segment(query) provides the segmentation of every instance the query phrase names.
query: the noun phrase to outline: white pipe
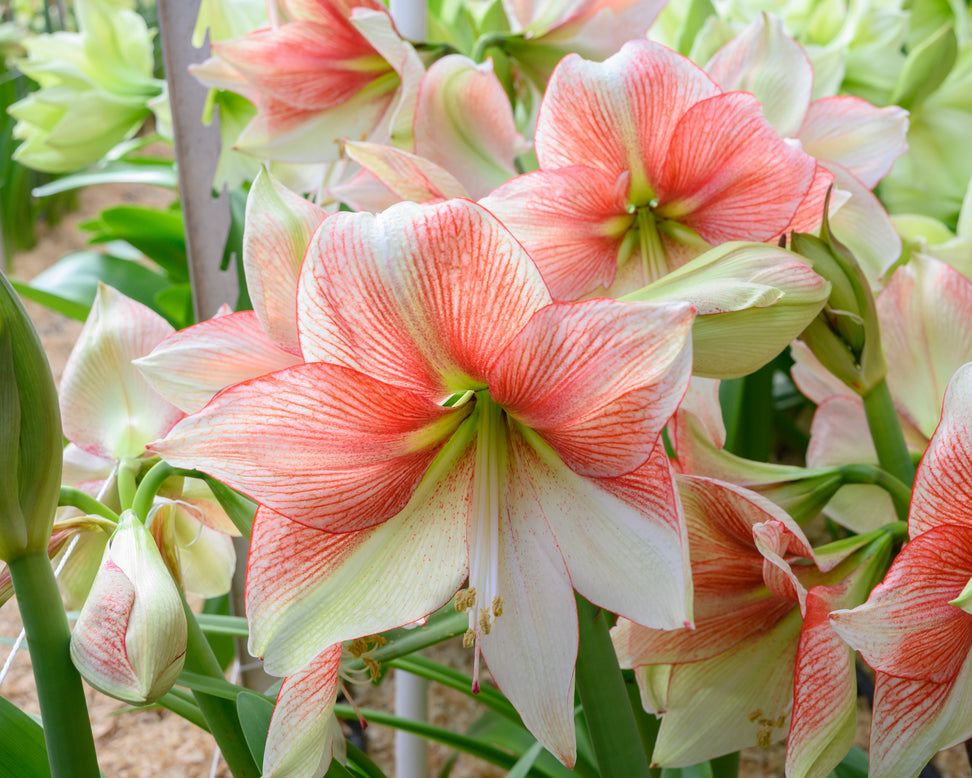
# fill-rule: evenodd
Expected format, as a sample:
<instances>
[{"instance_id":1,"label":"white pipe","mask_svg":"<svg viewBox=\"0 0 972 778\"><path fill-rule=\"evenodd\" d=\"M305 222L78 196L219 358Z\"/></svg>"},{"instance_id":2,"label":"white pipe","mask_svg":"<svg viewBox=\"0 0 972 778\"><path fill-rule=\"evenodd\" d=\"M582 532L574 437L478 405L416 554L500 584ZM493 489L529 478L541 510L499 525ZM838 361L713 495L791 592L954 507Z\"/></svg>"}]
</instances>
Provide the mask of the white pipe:
<instances>
[{"instance_id":1,"label":"white pipe","mask_svg":"<svg viewBox=\"0 0 972 778\"><path fill-rule=\"evenodd\" d=\"M390 0L390 13L400 34L405 38L413 42L425 42L427 35L427 9L426 0Z\"/></svg>"},{"instance_id":2,"label":"white pipe","mask_svg":"<svg viewBox=\"0 0 972 778\"><path fill-rule=\"evenodd\" d=\"M424 678L396 669L394 673L395 695L394 711L396 716L424 722L428 722L428 682ZM423 738L397 730L395 734L395 765L397 778L428 778L429 774L427 741Z\"/></svg>"}]
</instances>

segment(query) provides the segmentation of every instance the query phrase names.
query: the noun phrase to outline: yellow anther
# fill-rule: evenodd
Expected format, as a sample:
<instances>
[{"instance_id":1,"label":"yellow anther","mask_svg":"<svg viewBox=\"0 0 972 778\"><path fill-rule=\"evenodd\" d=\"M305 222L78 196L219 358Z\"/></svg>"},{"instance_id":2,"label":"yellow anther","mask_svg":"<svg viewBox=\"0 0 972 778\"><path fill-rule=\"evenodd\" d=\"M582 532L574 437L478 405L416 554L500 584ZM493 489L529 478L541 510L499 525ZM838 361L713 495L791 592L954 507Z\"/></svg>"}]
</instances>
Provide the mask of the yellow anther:
<instances>
[{"instance_id":1,"label":"yellow anther","mask_svg":"<svg viewBox=\"0 0 972 778\"><path fill-rule=\"evenodd\" d=\"M464 612L475 605L476 599L476 589L471 587L472 588L460 590L455 597L455 609L459 612Z\"/></svg>"},{"instance_id":2,"label":"yellow anther","mask_svg":"<svg viewBox=\"0 0 972 778\"><path fill-rule=\"evenodd\" d=\"M757 719L763 717L763 713L761 709L757 709L749 714L748 718L750 722L756 722Z\"/></svg>"},{"instance_id":3,"label":"yellow anther","mask_svg":"<svg viewBox=\"0 0 972 778\"><path fill-rule=\"evenodd\" d=\"M375 659L368 657L364 657L362 660L368 668L370 679L373 683L377 683L381 677L381 671L380 664Z\"/></svg>"},{"instance_id":4,"label":"yellow anther","mask_svg":"<svg viewBox=\"0 0 972 778\"><path fill-rule=\"evenodd\" d=\"M369 650L368 643L365 638L357 638L346 647L350 654L356 658L360 658L363 654Z\"/></svg>"},{"instance_id":5,"label":"yellow anther","mask_svg":"<svg viewBox=\"0 0 972 778\"><path fill-rule=\"evenodd\" d=\"M769 748L771 745L771 734L772 730L767 728L768 729L762 729L757 732L757 745L763 748Z\"/></svg>"},{"instance_id":6,"label":"yellow anther","mask_svg":"<svg viewBox=\"0 0 972 778\"><path fill-rule=\"evenodd\" d=\"M468 629L463 636L462 644L464 648L472 648L475 643L475 633L472 629Z\"/></svg>"},{"instance_id":7,"label":"yellow anther","mask_svg":"<svg viewBox=\"0 0 972 778\"><path fill-rule=\"evenodd\" d=\"M505 602L503 598L499 596L495 596L493 600L492 605L492 612L495 618L499 618L503 613L504 604Z\"/></svg>"},{"instance_id":8,"label":"yellow anther","mask_svg":"<svg viewBox=\"0 0 972 778\"><path fill-rule=\"evenodd\" d=\"M490 616L488 611L481 611L479 615L479 626L484 635L488 635L491 630L491 623Z\"/></svg>"}]
</instances>

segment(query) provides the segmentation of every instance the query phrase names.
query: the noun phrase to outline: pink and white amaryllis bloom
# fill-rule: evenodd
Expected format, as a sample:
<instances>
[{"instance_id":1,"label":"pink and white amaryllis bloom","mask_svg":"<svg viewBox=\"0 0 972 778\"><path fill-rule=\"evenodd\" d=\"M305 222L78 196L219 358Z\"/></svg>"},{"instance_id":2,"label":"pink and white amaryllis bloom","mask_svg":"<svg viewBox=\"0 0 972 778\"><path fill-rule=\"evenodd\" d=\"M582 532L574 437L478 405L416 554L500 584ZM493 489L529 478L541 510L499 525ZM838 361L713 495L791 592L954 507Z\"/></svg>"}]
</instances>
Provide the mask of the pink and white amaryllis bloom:
<instances>
[{"instance_id":1,"label":"pink and white amaryllis bloom","mask_svg":"<svg viewBox=\"0 0 972 778\"><path fill-rule=\"evenodd\" d=\"M877 107L858 97L843 95L812 100L814 77L812 63L801 45L785 33L781 19L764 13L718 51L707 64L704 70L725 90L739 89L752 92L761 104L764 115L780 136L799 143L802 149L820 162L833 175L837 190L830 199L830 225L837 237L851 249L874 285L901 252L901 241L884 208L871 191L890 172L895 160L907 150L908 113L898 106ZM806 202L792 228L806 232L817 230L821 222L823 204L812 199Z\"/></svg>"},{"instance_id":2,"label":"pink and white amaryllis bloom","mask_svg":"<svg viewBox=\"0 0 972 778\"><path fill-rule=\"evenodd\" d=\"M392 131L393 120L410 123L418 82L424 69L413 47L398 36L386 7L376 0L278 0L284 23L212 46L216 56L192 71L206 85L240 93L256 105L259 112L238 138L234 147L261 158L287 162L325 162L339 159L341 138L385 140Z\"/></svg>"},{"instance_id":3,"label":"pink and white amaryllis bloom","mask_svg":"<svg viewBox=\"0 0 972 778\"><path fill-rule=\"evenodd\" d=\"M685 304L635 304L602 299L575 304L555 304L528 254L490 213L470 201L454 200L434 205L399 204L379 215L336 213L320 225L304 261L296 303L299 344L305 362L228 388L152 447L174 464L201 468L262 503L253 527L247 591L251 649L272 673L288 676L330 645L416 621L449 601L468 578L458 602L470 615L466 640L537 737L567 765L574 762L573 683L578 631L573 588L600 606L656 628L677 628L691 622L691 591L684 523L659 434L683 395L689 377L692 307Z\"/></svg>"},{"instance_id":4,"label":"pink and white amaryllis bloom","mask_svg":"<svg viewBox=\"0 0 972 778\"><path fill-rule=\"evenodd\" d=\"M481 202L503 220L535 259L555 299L572 300L606 291L614 297L639 289L717 244L737 240L765 242L785 232L807 195L822 193L831 178L806 153L784 142L762 115L760 104L750 93L724 92L694 63L661 45L644 40L630 42L603 63L588 62L575 55L565 58L552 76L539 114L535 143L540 170L511 180Z\"/></svg>"},{"instance_id":5,"label":"pink and white amaryllis bloom","mask_svg":"<svg viewBox=\"0 0 972 778\"><path fill-rule=\"evenodd\" d=\"M917 456L924 451L939 422L945 390L955 371L972 359L972 281L946 263L915 253L907 264L899 267L876 299L882 342L888 367L887 380L909 449ZM802 342L793 346L793 379L802 393L819 405L812 422L807 461L811 467L878 462L860 397L829 373ZM882 488L864 485L843 486L825 510L832 519L857 532L865 532L897 519L890 498Z\"/></svg>"},{"instance_id":6,"label":"pink and white amaryllis bloom","mask_svg":"<svg viewBox=\"0 0 972 778\"><path fill-rule=\"evenodd\" d=\"M827 618L832 608L863 600L873 581L884 569L891 543L888 535L869 546L865 537L860 554L848 558L848 550L829 556L816 555L800 528L784 511L752 491L703 477L678 476L678 486L687 519L695 595L695 630L663 632L621 620L611 633L622 666L634 667L646 710L664 715L652 759L663 766L686 766L755 745L766 746L788 736L787 777L826 777L852 745L856 715L856 687L851 653L832 630Z\"/></svg>"},{"instance_id":7,"label":"pink and white amaryllis bloom","mask_svg":"<svg viewBox=\"0 0 972 778\"><path fill-rule=\"evenodd\" d=\"M882 583L874 589L866 603L852 610L835 612L830 616L835 629L877 673L871 730L869 774L872 778L893 778L916 775L937 751L972 738L972 604L969 597L972 560L972 364L956 372L946 395L942 420L918 469L908 523L910 541L902 550Z\"/></svg>"}]
</instances>

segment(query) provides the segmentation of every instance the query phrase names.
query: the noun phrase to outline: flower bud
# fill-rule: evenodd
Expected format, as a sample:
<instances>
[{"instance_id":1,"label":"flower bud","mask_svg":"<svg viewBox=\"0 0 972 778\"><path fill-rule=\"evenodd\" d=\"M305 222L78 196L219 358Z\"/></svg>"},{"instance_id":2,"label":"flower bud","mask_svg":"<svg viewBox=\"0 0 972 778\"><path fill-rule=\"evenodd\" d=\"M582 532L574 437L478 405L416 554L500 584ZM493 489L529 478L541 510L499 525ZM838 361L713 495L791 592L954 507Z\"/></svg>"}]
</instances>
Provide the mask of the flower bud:
<instances>
[{"instance_id":1,"label":"flower bud","mask_svg":"<svg viewBox=\"0 0 972 778\"><path fill-rule=\"evenodd\" d=\"M851 252L831 235L826 217L821 228L821 238L801 233L793 233L791 247L809 261L816 272L831 282L831 293L824 309L802 334L801 338L828 370L861 396L867 395L886 375L887 367L881 347L878 319L874 299L867 279Z\"/></svg>"},{"instance_id":2,"label":"flower bud","mask_svg":"<svg viewBox=\"0 0 972 778\"><path fill-rule=\"evenodd\" d=\"M621 299L654 302L681 300L691 302L698 310L693 326L693 374L710 378L728 379L746 375L760 368L780 353L818 314L828 297L829 285L803 259L788 251L773 245L734 242L724 244L705 253L646 287Z\"/></svg>"},{"instance_id":3,"label":"flower bud","mask_svg":"<svg viewBox=\"0 0 972 778\"><path fill-rule=\"evenodd\" d=\"M60 417L56 390L44 350L25 309L4 275L0 272L0 560L9 561L25 552L45 550L49 542L60 486L62 447Z\"/></svg>"},{"instance_id":4,"label":"flower bud","mask_svg":"<svg viewBox=\"0 0 972 778\"><path fill-rule=\"evenodd\" d=\"M108 544L92 589L81 611L71 639L70 651L73 662L81 674L92 686L108 695L133 704L146 704L158 699L170 689L184 666L187 638L187 623L181 596L150 533L132 511L126 511Z\"/></svg>"}]
</instances>

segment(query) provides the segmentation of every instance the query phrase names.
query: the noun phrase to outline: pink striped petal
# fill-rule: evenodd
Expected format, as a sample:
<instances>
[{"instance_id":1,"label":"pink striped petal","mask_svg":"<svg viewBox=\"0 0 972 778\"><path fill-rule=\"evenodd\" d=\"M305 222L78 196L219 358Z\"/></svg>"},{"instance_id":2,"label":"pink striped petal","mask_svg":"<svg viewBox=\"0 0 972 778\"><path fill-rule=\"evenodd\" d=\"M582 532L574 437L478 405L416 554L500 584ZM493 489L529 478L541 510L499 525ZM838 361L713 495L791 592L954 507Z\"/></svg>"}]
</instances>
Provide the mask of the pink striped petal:
<instances>
[{"instance_id":1,"label":"pink striped petal","mask_svg":"<svg viewBox=\"0 0 972 778\"><path fill-rule=\"evenodd\" d=\"M327 215L322 209L286 188L262 168L251 188L247 201L243 242L243 262L249 295L256 315L266 335L283 350L299 355L295 303L299 274L311 237Z\"/></svg>"},{"instance_id":2,"label":"pink striped petal","mask_svg":"<svg viewBox=\"0 0 972 778\"><path fill-rule=\"evenodd\" d=\"M500 515L498 589L504 600L502 616L496 619L489 634L481 637L483 655L497 684L520 714L526 726L543 745L567 766L573 766L576 752L573 716L574 690L574 668L577 652L578 631L572 584L555 538L543 515L524 501L518 501ZM523 444L513 443L513 480L507 487L509 493L529 492L535 476L519 459Z\"/></svg>"},{"instance_id":3,"label":"pink striped petal","mask_svg":"<svg viewBox=\"0 0 972 778\"><path fill-rule=\"evenodd\" d=\"M833 630L829 618L832 609L839 601L841 590L818 586L807 592L806 609L797 652L794 682L794 699L791 725L787 741L786 772L788 778L826 778L853 745L857 718L857 693L853 654Z\"/></svg>"},{"instance_id":4,"label":"pink striped petal","mask_svg":"<svg viewBox=\"0 0 972 778\"><path fill-rule=\"evenodd\" d=\"M608 289L614 281L625 236L636 218L625 210L629 175L613 176L592 167L577 165L554 170L543 170L516 177L480 202L501 220L524 246L537 265L554 299L566 301L576 300L600 289Z\"/></svg>"},{"instance_id":5,"label":"pink striped petal","mask_svg":"<svg viewBox=\"0 0 972 778\"><path fill-rule=\"evenodd\" d=\"M328 218L316 235L303 270L298 299L298 318L303 358L346 365L387 383L417 391L440 402L456 392L485 387L486 369L533 315L551 300L539 273L523 249L494 217L476 204L458 199L432 205L399 204L378 215L340 213Z\"/></svg>"},{"instance_id":6,"label":"pink striped petal","mask_svg":"<svg viewBox=\"0 0 972 778\"><path fill-rule=\"evenodd\" d=\"M564 557L574 588L593 602L645 625L662 629L679 629L692 621L692 602L687 540L683 514L673 488L671 470L660 446L653 457L637 471L617 478L584 478L566 468L560 459L536 434L520 427L512 438L511 469L517 482L522 477L529 486L511 487L537 501L534 510L545 518Z\"/></svg>"},{"instance_id":7,"label":"pink striped petal","mask_svg":"<svg viewBox=\"0 0 972 778\"><path fill-rule=\"evenodd\" d=\"M349 17L330 4L321 4L326 17L314 22L299 21L288 23L276 28L255 32L238 39L214 44L213 48L217 55L241 72L253 85L264 93L293 107L305 110L320 110L344 103L391 69L350 22Z\"/></svg>"},{"instance_id":8,"label":"pink striped petal","mask_svg":"<svg viewBox=\"0 0 972 778\"><path fill-rule=\"evenodd\" d=\"M791 373L793 380L800 392L815 404L820 405L832 396L838 395L850 398L857 397L856 393L837 378L824 367L806 344L798 340L791 345L791 353L794 363Z\"/></svg>"},{"instance_id":9,"label":"pink striped petal","mask_svg":"<svg viewBox=\"0 0 972 778\"><path fill-rule=\"evenodd\" d=\"M656 186L655 177L668 166L669 145L676 125L687 111L700 100L719 94L719 89L704 72L689 60L656 43L641 40L626 42L619 52L602 63L588 62L575 55L566 57L558 66L550 80L539 114L535 142L541 169L550 169L581 164L599 169L613 180L630 170L632 187L641 196Z\"/></svg>"},{"instance_id":10,"label":"pink striped petal","mask_svg":"<svg viewBox=\"0 0 972 778\"><path fill-rule=\"evenodd\" d=\"M304 21L324 25L337 14L348 18L355 8L378 10L387 12L387 8L377 0L275 0L286 19Z\"/></svg>"},{"instance_id":11,"label":"pink striped petal","mask_svg":"<svg viewBox=\"0 0 972 778\"><path fill-rule=\"evenodd\" d=\"M899 554L883 582L874 589L866 603L854 609L833 612L831 619L839 635L861 654L873 669L899 678L944 683L955 679L972 649L972 616L948 603L961 593L972 574L972 527L956 525L940 525L911 540Z\"/></svg>"},{"instance_id":12,"label":"pink striped petal","mask_svg":"<svg viewBox=\"0 0 972 778\"><path fill-rule=\"evenodd\" d=\"M457 54L446 56L432 64L422 80L419 91L414 123L415 153L437 164L454 175L473 199L482 197L517 174L513 159L527 148L527 143L516 128L510 100L494 72L491 61L478 65L466 57Z\"/></svg>"},{"instance_id":13,"label":"pink striped petal","mask_svg":"<svg viewBox=\"0 0 972 778\"><path fill-rule=\"evenodd\" d=\"M923 680L902 679L879 673L876 680L869 755L869 778L896 778L902 775L916 775L939 750L967 740L972 733L972 663L966 660L959 675L954 681L938 684Z\"/></svg>"},{"instance_id":14,"label":"pink striped petal","mask_svg":"<svg viewBox=\"0 0 972 778\"><path fill-rule=\"evenodd\" d=\"M438 452L468 414L468 409L445 409L412 392L382 383L343 367L316 363L293 367L239 384L218 395L206 408L177 425L166 439L155 443L152 448L175 466L201 469L269 507L311 527L340 532L365 528L383 522L403 510Z\"/></svg>"},{"instance_id":15,"label":"pink striped petal","mask_svg":"<svg viewBox=\"0 0 972 778\"><path fill-rule=\"evenodd\" d=\"M956 371L972 359L972 329L968 326L972 315L972 281L946 264L916 253L908 263L897 270L876 300L883 346L888 364L888 385L898 405L927 439L932 435L939 422L946 387Z\"/></svg>"},{"instance_id":16,"label":"pink striped petal","mask_svg":"<svg viewBox=\"0 0 972 778\"><path fill-rule=\"evenodd\" d=\"M573 304L553 304L538 312L489 368L488 381L492 398L524 425L539 433L571 469L581 475L601 477L623 475L644 463L685 392L691 369L691 326L694 310L687 304L626 303L599 299Z\"/></svg>"},{"instance_id":17,"label":"pink striped petal","mask_svg":"<svg viewBox=\"0 0 972 778\"><path fill-rule=\"evenodd\" d=\"M133 359L144 356L174 331L164 319L143 305L102 284L99 288L89 316L66 365L60 384L60 402L64 434L72 442L92 454L110 459L136 458L144 454L147 443L166 434L184 414L157 394L133 364Z\"/></svg>"},{"instance_id":18,"label":"pink striped petal","mask_svg":"<svg viewBox=\"0 0 972 778\"><path fill-rule=\"evenodd\" d=\"M716 96L699 102L687 110L673 130L665 161L656 179L656 193L661 204L656 210L659 216L676 220L692 229L705 240L713 244L733 240L761 241L771 237L785 228L810 188L816 166L812 158L781 140L762 115L759 103L752 95L736 92Z\"/></svg>"},{"instance_id":19,"label":"pink striped petal","mask_svg":"<svg viewBox=\"0 0 972 778\"><path fill-rule=\"evenodd\" d=\"M972 527L972 478L972 414L972 366L965 366L955 373L946 393L942 420L919 467L914 487L909 523L909 535L914 538L944 523Z\"/></svg>"},{"instance_id":20,"label":"pink striped petal","mask_svg":"<svg viewBox=\"0 0 972 778\"><path fill-rule=\"evenodd\" d=\"M172 334L161 343L148 355L135 360L135 364L155 391L174 405L189 413L199 412L219 391L235 384L300 363L299 357L282 349L267 337L254 312L245 311L214 318Z\"/></svg>"},{"instance_id":21,"label":"pink striped petal","mask_svg":"<svg viewBox=\"0 0 972 778\"><path fill-rule=\"evenodd\" d=\"M265 659L267 671L280 676L294 673L330 644L387 630L421 619L449 601L468 574L467 526L474 457L471 448L445 458L438 471L423 482L405 509L381 525L355 532L334 534L306 527L261 507L254 522L247 576L246 607L250 630L250 652Z\"/></svg>"},{"instance_id":22,"label":"pink striped petal","mask_svg":"<svg viewBox=\"0 0 972 778\"><path fill-rule=\"evenodd\" d=\"M850 196L847 192L833 189L834 176L824 165L817 163L814 169L813 179L807 193L800 202L784 232L804 232L817 233L822 223L825 205L830 194L830 213L836 212ZM772 236L772 241L776 242L782 233Z\"/></svg>"},{"instance_id":23,"label":"pink striped petal","mask_svg":"<svg viewBox=\"0 0 972 778\"><path fill-rule=\"evenodd\" d=\"M837 163L845 168L868 188L873 189L890 170L895 160L907 150L906 136L908 125L908 113L896 105L878 108L865 100L852 96L842 95L818 99L811 104L797 136L806 152L819 160Z\"/></svg>"},{"instance_id":24,"label":"pink striped petal","mask_svg":"<svg viewBox=\"0 0 972 778\"><path fill-rule=\"evenodd\" d=\"M369 171L400 199L418 203L430 200L467 196L465 189L451 173L428 159L390 146L364 142L349 142L344 145L347 156Z\"/></svg>"},{"instance_id":25,"label":"pink striped petal","mask_svg":"<svg viewBox=\"0 0 972 778\"><path fill-rule=\"evenodd\" d=\"M338 674L342 645L338 643L325 649L300 670L285 679L278 693L267 737L263 765L263 775L267 778L275 778L324 775L334 752L335 730L333 712L339 681Z\"/></svg>"},{"instance_id":26,"label":"pink striped petal","mask_svg":"<svg viewBox=\"0 0 972 778\"><path fill-rule=\"evenodd\" d=\"M794 137L800 128L811 100L813 85L813 70L810 60L802 46L784 32L782 19L763 13L728 43L718 50L705 66L706 71L725 92L738 90L752 93L760 102L764 116L780 137Z\"/></svg>"}]
</instances>

